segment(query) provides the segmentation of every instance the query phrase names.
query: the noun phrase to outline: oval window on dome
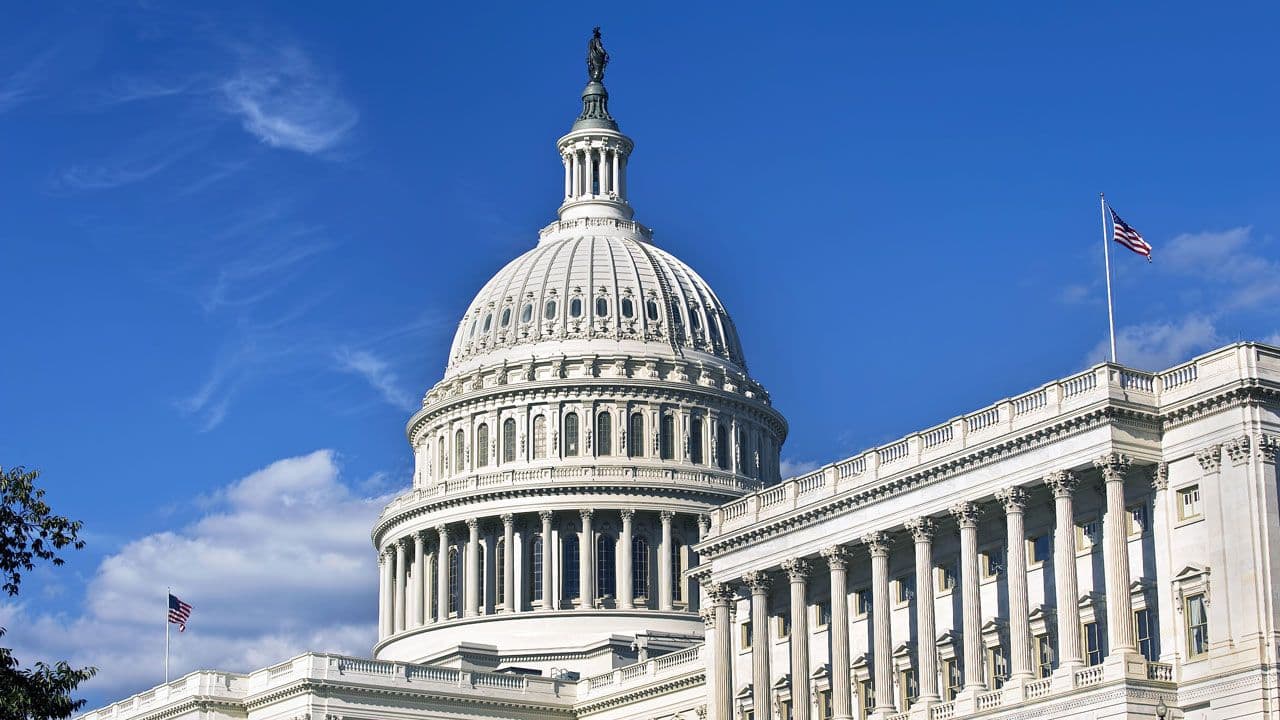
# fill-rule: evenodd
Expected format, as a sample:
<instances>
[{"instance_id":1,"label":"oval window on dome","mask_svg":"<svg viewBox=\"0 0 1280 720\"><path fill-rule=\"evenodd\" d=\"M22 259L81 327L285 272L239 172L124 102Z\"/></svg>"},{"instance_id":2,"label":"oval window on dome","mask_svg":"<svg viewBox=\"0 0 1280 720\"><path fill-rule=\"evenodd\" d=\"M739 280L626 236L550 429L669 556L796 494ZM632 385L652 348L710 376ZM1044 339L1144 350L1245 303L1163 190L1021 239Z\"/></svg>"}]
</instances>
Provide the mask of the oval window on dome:
<instances>
[{"instance_id":1,"label":"oval window on dome","mask_svg":"<svg viewBox=\"0 0 1280 720\"><path fill-rule=\"evenodd\" d=\"M532 315L532 304L525 304L522 309L521 314L521 323L526 323L530 322Z\"/></svg>"},{"instance_id":2,"label":"oval window on dome","mask_svg":"<svg viewBox=\"0 0 1280 720\"><path fill-rule=\"evenodd\" d=\"M582 312L582 302L580 298L574 298L570 301L569 312L570 316L576 318L581 316Z\"/></svg>"},{"instance_id":3,"label":"oval window on dome","mask_svg":"<svg viewBox=\"0 0 1280 720\"><path fill-rule=\"evenodd\" d=\"M507 327L510 323L511 316L511 312L510 308L505 308L501 315L500 325L503 327Z\"/></svg>"},{"instance_id":4,"label":"oval window on dome","mask_svg":"<svg viewBox=\"0 0 1280 720\"><path fill-rule=\"evenodd\" d=\"M620 304L621 313L624 318L632 318L634 314L634 309L632 300L629 298L624 298Z\"/></svg>"},{"instance_id":5,"label":"oval window on dome","mask_svg":"<svg viewBox=\"0 0 1280 720\"><path fill-rule=\"evenodd\" d=\"M646 313L650 321L657 321L659 316L658 306L657 302L653 300L649 300L646 304Z\"/></svg>"},{"instance_id":6,"label":"oval window on dome","mask_svg":"<svg viewBox=\"0 0 1280 720\"><path fill-rule=\"evenodd\" d=\"M695 308L690 308L690 323L692 328L696 331L701 330L701 318L699 313Z\"/></svg>"},{"instance_id":7,"label":"oval window on dome","mask_svg":"<svg viewBox=\"0 0 1280 720\"><path fill-rule=\"evenodd\" d=\"M479 319L478 317L472 320L474 321L471 324L469 332L469 337L474 337L478 325Z\"/></svg>"},{"instance_id":8,"label":"oval window on dome","mask_svg":"<svg viewBox=\"0 0 1280 720\"><path fill-rule=\"evenodd\" d=\"M723 344L717 324L714 322L709 322L708 327L710 336L713 343L717 345Z\"/></svg>"},{"instance_id":9,"label":"oval window on dome","mask_svg":"<svg viewBox=\"0 0 1280 720\"><path fill-rule=\"evenodd\" d=\"M544 310L544 319L549 320L555 319L557 310L556 300L551 300L546 303Z\"/></svg>"},{"instance_id":10,"label":"oval window on dome","mask_svg":"<svg viewBox=\"0 0 1280 720\"><path fill-rule=\"evenodd\" d=\"M483 328L482 327L483 332L489 332L491 328L492 320L492 314L487 314L484 319Z\"/></svg>"},{"instance_id":11,"label":"oval window on dome","mask_svg":"<svg viewBox=\"0 0 1280 720\"><path fill-rule=\"evenodd\" d=\"M599 317L607 317L609 314L609 306L606 298L597 298L595 305L595 314Z\"/></svg>"}]
</instances>

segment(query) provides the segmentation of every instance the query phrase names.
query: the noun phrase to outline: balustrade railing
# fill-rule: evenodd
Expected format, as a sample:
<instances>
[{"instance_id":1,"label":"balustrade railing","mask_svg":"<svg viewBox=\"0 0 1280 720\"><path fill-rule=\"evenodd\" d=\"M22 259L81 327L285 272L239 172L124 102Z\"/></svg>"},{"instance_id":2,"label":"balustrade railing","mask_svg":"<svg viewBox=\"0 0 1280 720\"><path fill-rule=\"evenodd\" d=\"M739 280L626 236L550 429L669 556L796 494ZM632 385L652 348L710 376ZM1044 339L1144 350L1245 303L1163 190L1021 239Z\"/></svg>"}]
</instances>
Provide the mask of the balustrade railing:
<instances>
[{"instance_id":1,"label":"balustrade railing","mask_svg":"<svg viewBox=\"0 0 1280 720\"><path fill-rule=\"evenodd\" d=\"M1000 707L1003 702L1004 690L995 690L977 695L975 699L975 707L978 711L982 711Z\"/></svg>"},{"instance_id":2,"label":"balustrade railing","mask_svg":"<svg viewBox=\"0 0 1280 720\"><path fill-rule=\"evenodd\" d=\"M1079 670L1074 673L1073 682L1075 687L1083 687L1101 683L1103 678L1103 666L1098 665Z\"/></svg>"},{"instance_id":3,"label":"balustrade railing","mask_svg":"<svg viewBox=\"0 0 1280 720\"><path fill-rule=\"evenodd\" d=\"M955 717L955 705L953 701L930 706L930 720L950 720Z\"/></svg>"},{"instance_id":4,"label":"balustrade railing","mask_svg":"<svg viewBox=\"0 0 1280 720\"><path fill-rule=\"evenodd\" d=\"M1156 662L1148 662L1146 668L1146 675L1149 680L1169 682L1174 682L1174 669L1171 664Z\"/></svg>"}]
</instances>

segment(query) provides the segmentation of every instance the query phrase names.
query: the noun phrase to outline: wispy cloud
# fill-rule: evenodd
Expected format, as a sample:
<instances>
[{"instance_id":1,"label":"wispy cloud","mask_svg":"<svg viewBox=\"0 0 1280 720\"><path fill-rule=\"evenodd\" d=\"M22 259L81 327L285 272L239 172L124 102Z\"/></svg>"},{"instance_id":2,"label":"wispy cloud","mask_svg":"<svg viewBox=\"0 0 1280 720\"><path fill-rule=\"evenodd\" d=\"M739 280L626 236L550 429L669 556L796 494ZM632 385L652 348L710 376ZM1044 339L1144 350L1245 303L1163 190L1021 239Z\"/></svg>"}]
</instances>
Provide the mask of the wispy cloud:
<instances>
[{"instance_id":1,"label":"wispy cloud","mask_svg":"<svg viewBox=\"0 0 1280 720\"><path fill-rule=\"evenodd\" d=\"M1225 300L1220 310L1249 310L1261 308L1280 298L1280 283L1276 280L1280 272L1280 263L1265 256L1261 250L1268 244L1267 240L1255 237L1251 226L1243 226L1225 230L1183 234L1174 238L1160 257L1173 271L1219 287Z\"/></svg>"},{"instance_id":2,"label":"wispy cloud","mask_svg":"<svg viewBox=\"0 0 1280 720\"><path fill-rule=\"evenodd\" d=\"M411 411L415 406L414 398L411 392L404 389L400 380L386 361L365 350L353 350L349 348L340 348L333 354L340 370L360 376L381 395L386 402L403 411Z\"/></svg>"},{"instance_id":3,"label":"wispy cloud","mask_svg":"<svg viewBox=\"0 0 1280 720\"><path fill-rule=\"evenodd\" d=\"M0 114L7 112L38 96L40 84L44 81L51 61L60 50L55 46L39 53L17 68L0 78Z\"/></svg>"},{"instance_id":4,"label":"wispy cloud","mask_svg":"<svg viewBox=\"0 0 1280 720\"><path fill-rule=\"evenodd\" d=\"M1218 332L1212 319L1201 315L1192 315L1177 321L1154 322L1120 328L1117 334L1117 354L1124 365L1151 371L1157 371L1165 369L1213 347L1221 342ZM1103 341L1092 350L1089 356L1090 365L1109 358L1109 342Z\"/></svg>"},{"instance_id":5,"label":"wispy cloud","mask_svg":"<svg viewBox=\"0 0 1280 720\"><path fill-rule=\"evenodd\" d=\"M783 457L780 461L780 473L783 478L790 478L808 473L819 468L821 464L815 461L801 460Z\"/></svg>"},{"instance_id":6,"label":"wispy cloud","mask_svg":"<svg viewBox=\"0 0 1280 720\"><path fill-rule=\"evenodd\" d=\"M213 283L200 301L206 312L213 312L225 307L251 305L273 295L291 280L304 262L331 248L333 244L318 238L320 228L294 224L273 228L273 240L252 248L248 254L224 264L219 270Z\"/></svg>"},{"instance_id":7,"label":"wispy cloud","mask_svg":"<svg viewBox=\"0 0 1280 720\"><path fill-rule=\"evenodd\" d=\"M86 164L73 166L62 173L55 182L56 187L61 189L87 191L107 190L144 181L164 171L191 151L191 148L179 148L158 156L144 156L124 158L114 164L102 164L94 165Z\"/></svg>"},{"instance_id":8,"label":"wispy cloud","mask_svg":"<svg viewBox=\"0 0 1280 720\"><path fill-rule=\"evenodd\" d=\"M244 129L266 145L311 154L323 153L339 145L359 120L359 112L340 95L334 79L318 71L306 54L296 47L289 47L268 55L245 51L238 74L222 83L221 90L227 110L239 118Z\"/></svg>"}]
</instances>

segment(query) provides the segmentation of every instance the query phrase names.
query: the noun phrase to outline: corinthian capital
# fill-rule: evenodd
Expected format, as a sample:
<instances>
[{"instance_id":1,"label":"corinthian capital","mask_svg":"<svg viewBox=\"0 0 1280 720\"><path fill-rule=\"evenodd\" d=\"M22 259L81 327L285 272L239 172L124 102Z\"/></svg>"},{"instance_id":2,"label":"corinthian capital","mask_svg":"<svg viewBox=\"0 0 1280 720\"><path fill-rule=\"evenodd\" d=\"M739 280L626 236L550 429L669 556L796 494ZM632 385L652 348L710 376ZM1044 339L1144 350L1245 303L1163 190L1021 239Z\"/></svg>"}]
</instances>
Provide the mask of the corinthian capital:
<instances>
[{"instance_id":1,"label":"corinthian capital","mask_svg":"<svg viewBox=\"0 0 1280 720\"><path fill-rule=\"evenodd\" d=\"M1223 447L1231 461L1233 465L1239 466L1247 462L1251 454L1252 438L1248 435L1242 435L1231 439L1224 443Z\"/></svg>"},{"instance_id":2,"label":"corinthian capital","mask_svg":"<svg viewBox=\"0 0 1280 720\"><path fill-rule=\"evenodd\" d=\"M1094 460L1094 466L1102 471L1103 479L1107 482L1118 482L1122 481L1131 464L1131 458L1120 453L1112 452L1103 455Z\"/></svg>"},{"instance_id":3,"label":"corinthian capital","mask_svg":"<svg viewBox=\"0 0 1280 720\"><path fill-rule=\"evenodd\" d=\"M743 582L753 594L760 594L767 593L772 585L772 578L766 571L749 571L743 575Z\"/></svg>"},{"instance_id":4,"label":"corinthian capital","mask_svg":"<svg viewBox=\"0 0 1280 720\"><path fill-rule=\"evenodd\" d=\"M891 538L887 532L879 531L873 531L863 536L862 541L872 556L883 555L887 555L891 542Z\"/></svg>"},{"instance_id":5,"label":"corinthian capital","mask_svg":"<svg viewBox=\"0 0 1280 720\"><path fill-rule=\"evenodd\" d=\"M1158 492L1167 489L1168 485L1168 462L1160 462L1152 467L1152 488Z\"/></svg>"},{"instance_id":6,"label":"corinthian capital","mask_svg":"<svg viewBox=\"0 0 1280 720\"><path fill-rule=\"evenodd\" d=\"M845 546L837 545L820 550L820 555L824 558L829 568L833 570L843 570L847 569L849 560L849 551Z\"/></svg>"},{"instance_id":7,"label":"corinthian capital","mask_svg":"<svg viewBox=\"0 0 1280 720\"><path fill-rule=\"evenodd\" d=\"M981 510L975 503L965 502L958 503L950 508L950 512L962 528L971 527L976 528L978 520L981 514Z\"/></svg>"},{"instance_id":8,"label":"corinthian capital","mask_svg":"<svg viewBox=\"0 0 1280 720\"><path fill-rule=\"evenodd\" d=\"M906 529L911 533L913 540L917 543L926 543L931 542L936 531L936 523L931 517L919 517L907 521L905 524Z\"/></svg>"},{"instance_id":9,"label":"corinthian capital","mask_svg":"<svg viewBox=\"0 0 1280 720\"><path fill-rule=\"evenodd\" d=\"M1007 513L1018 513L1024 511L1028 501L1028 492L1022 487L1014 486L997 491L995 496L1002 505Z\"/></svg>"},{"instance_id":10,"label":"corinthian capital","mask_svg":"<svg viewBox=\"0 0 1280 720\"><path fill-rule=\"evenodd\" d=\"M1267 463L1276 463L1277 449L1280 448L1280 439L1275 436L1263 434L1258 436L1257 450L1260 460Z\"/></svg>"},{"instance_id":11,"label":"corinthian capital","mask_svg":"<svg viewBox=\"0 0 1280 720\"><path fill-rule=\"evenodd\" d=\"M1050 488L1055 498L1060 497L1070 497L1078 487L1079 481L1078 477L1070 471L1065 470L1051 472L1043 478L1044 483Z\"/></svg>"},{"instance_id":12,"label":"corinthian capital","mask_svg":"<svg viewBox=\"0 0 1280 720\"><path fill-rule=\"evenodd\" d=\"M715 625L715 612L713 607L704 607L699 610L699 614L704 624L704 628L708 630L714 629Z\"/></svg>"},{"instance_id":13,"label":"corinthian capital","mask_svg":"<svg viewBox=\"0 0 1280 720\"><path fill-rule=\"evenodd\" d=\"M789 581L794 582L804 582L809 576L812 569L811 565L807 560L800 558L794 558L786 560L782 564L783 570L787 573Z\"/></svg>"},{"instance_id":14,"label":"corinthian capital","mask_svg":"<svg viewBox=\"0 0 1280 720\"><path fill-rule=\"evenodd\" d=\"M1200 450L1196 452L1196 458L1201 466L1204 473L1215 473L1219 471L1221 462L1221 445L1215 444Z\"/></svg>"}]
</instances>

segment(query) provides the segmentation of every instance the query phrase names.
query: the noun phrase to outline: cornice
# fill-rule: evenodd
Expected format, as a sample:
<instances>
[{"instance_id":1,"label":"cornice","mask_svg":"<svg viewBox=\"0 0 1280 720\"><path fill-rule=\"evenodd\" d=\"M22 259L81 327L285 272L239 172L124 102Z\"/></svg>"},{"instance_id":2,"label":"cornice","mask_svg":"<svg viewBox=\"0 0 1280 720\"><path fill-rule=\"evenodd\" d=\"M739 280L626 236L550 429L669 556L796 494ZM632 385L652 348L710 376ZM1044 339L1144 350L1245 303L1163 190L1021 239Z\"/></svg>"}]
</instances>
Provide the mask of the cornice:
<instances>
[{"instance_id":1,"label":"cornice","mask_svg":"<svg viewBox=\"0 0 1280 720\"><path fill-rule=\"evenodd\" d=\"M165 720L182 714L192 710L203 711L218 709L230 711L241 710L245 708L243 700L209 695L195 695L186 697L172 704L159 706L153 710L130 716L128 720ZM105 707L94 712L101 712Z\"/></svg>"},{"instance_id":2,"label":"cornice","mask_svg":"<svg viewBox=\"0 0 1280 720\"><path fill-rule=\"evenodd\" d=\"M331 679L305 678L245 698L242 705L249 712L273 703L311 693L323 697L331 697L337 693L354 693L377 696L458 703L473 707L478 706L550 713L568 718L574 718L574 711L571 704L555 704L534 702L523 699L509 699L497 697L481 692L466 692L477 689L473 686L459 685L457 691L447 692L418 686L400 687L391 687L361 683L338 682Z\"/></svg>"},{"instance_id":3,"label":"cornice","mask_svg":"<svg viewBox=\"0 0 1280 720\"><path fill-rule=\"evenodd\" d=\"M667 678L613 695L576 704L573 709L576 715L583 715L626 705L639 700L654 697L705 684L705 668L699 668L686 674Z\"/></svg>"}]
</instances>

